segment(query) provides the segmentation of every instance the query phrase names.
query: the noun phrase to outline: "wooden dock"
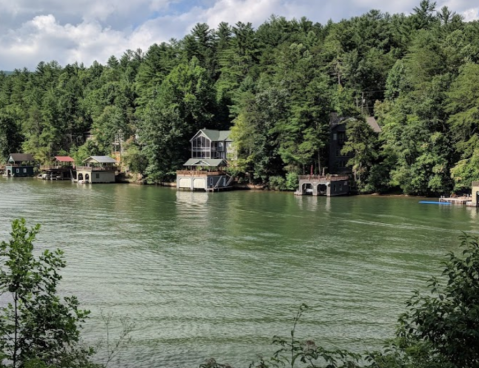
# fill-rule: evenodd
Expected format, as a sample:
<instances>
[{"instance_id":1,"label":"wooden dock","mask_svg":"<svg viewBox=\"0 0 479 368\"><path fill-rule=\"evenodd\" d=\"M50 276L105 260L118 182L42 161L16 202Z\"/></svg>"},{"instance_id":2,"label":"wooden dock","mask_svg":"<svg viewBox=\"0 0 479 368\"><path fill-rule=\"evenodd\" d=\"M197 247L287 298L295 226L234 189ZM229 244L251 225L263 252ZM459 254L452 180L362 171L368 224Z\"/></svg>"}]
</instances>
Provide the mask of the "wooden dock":
<instances>
[{"instance_id":1,"label":"wooden dock","mask_svg":"<svg viewBox=\"0 0 479 368\"><path fill-rule=\"evenodd\" d=\"M439 202L446 202L455 205L468 205L473 202L471 197L451 197L447 198L445 197L439 199Z\"/></svg>"}]
</instances>

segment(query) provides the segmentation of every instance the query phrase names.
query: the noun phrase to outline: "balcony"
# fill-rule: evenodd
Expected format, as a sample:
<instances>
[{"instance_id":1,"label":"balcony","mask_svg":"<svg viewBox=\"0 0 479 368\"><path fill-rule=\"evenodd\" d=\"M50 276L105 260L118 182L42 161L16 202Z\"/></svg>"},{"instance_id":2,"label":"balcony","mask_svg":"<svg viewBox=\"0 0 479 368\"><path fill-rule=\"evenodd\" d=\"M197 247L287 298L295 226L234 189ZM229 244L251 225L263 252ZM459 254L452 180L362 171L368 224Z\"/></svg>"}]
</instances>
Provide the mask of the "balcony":
<instances>
[{"instance_id":1,"label":"balcony","mask_svg":"<svg viewBox=\"0 0 479 368\"><path fill-rule=\"evenodd\" d=\"M338 181L349 180L349 176L345 175L300 175L299 178L301 180L317 180L334 181Z\"/></svg>"},{"instance_id":2,"label":"balcony","mask_svg":"<svg viewBox=\"0 0 479 368\"><path fill-rule=\"evenodd\" d=\"M177 175L186 176L213 176L226 175L226 173L222 171L208 171L190 170L177 170Z\"/></svg>"},{"instance_id":3,"label":"balcony","mask_svg":"<svg viewBox=\"0 0 479 368\"><path fill-rule=\"evenodd\" d=\"M77 166L76 169L78 171L90 171L88 172L103 171L105 172L110 171L116 171L117 169L116 167L110 166L100 167L81 166Z\"/></svg>"}]
</instances>

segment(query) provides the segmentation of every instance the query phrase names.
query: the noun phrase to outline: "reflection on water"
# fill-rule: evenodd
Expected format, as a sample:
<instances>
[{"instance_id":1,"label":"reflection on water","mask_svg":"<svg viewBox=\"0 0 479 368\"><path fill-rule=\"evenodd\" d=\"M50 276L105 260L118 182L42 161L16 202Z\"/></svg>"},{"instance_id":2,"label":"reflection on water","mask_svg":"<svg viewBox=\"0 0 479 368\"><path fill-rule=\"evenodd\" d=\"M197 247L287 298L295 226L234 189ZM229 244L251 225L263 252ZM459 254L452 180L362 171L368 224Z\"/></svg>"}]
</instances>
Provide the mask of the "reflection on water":
<instances>
[{"instance_id":1,"label":"reflection on water","mask_svg":"<svg viewBox=\"0 0 479 368\"><path fill-rule=\"evenodd\" d=\"M439 273L442 254L457 248L457 238L463 231L477 233L477 209L451 206L427 206L418 204L418 199L403 197L296 197L289 193L247 192L243 191L218 193L180 192L167 188L121 185L80 185L64 182L0 179L0 238L8 238L10 220L24 216L29 224L42 223L42 229L37 244L38 248L59 247L65 250L68 265L63 274L62 293L78 295L84 307L92 310L92 318L83 335L90 342L105 334L99 316L101 310L114 313L116 317L130 316L136 325L133 344L121 353L124 365L139 367L163 366L174 367L196 367L205 358L213 356L237 366L245 366L260 353L267 354L273 351L270 342L273 335L288 335L294 310L302 303L312 306L299 325L299 336L316 338L329 347L351 348L357 350L379 348L383 338L392 337L395 321L411 291L423 287L430 274Z\"/></svg>"}]
</instances>

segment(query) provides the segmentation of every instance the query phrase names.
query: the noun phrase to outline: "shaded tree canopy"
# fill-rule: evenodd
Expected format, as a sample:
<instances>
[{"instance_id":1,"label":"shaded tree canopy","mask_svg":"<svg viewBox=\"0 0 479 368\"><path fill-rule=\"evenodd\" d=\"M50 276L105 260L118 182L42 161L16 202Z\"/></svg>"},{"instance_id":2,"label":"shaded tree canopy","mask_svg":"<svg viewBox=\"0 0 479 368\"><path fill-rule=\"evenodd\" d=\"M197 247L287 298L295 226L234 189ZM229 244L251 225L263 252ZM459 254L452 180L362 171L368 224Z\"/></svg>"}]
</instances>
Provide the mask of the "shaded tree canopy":
<instances>
[{"instance_id":1,"label":"shaded tree canopy","mask_svg":"<svg viewBox=\"0 0 479 368\"><path fill-rule=\"evenodd\" d=\"M272 16L256 29L248 22L222 23L215 29L206 24L198 24L182 39L153 45L147 50L128 50L120 57L112 56L105 65L95 62L89 67L76 63L62 67L55 62L41 62L35 71L17 70L8 75L0 72L0 155L5 159L9 153L16 151L31 152L40 163L48 163L56 153L70 154L79 161L89 154L111 154L121 141L128 165L146 176L150 182L169 180L188 157L188 140L198 128L233 129L238 153L235 173L246 180L266 182L311 171L312 166L317 174L327 167L330 113L335 113L345 118L375 116L383 130L379 137L372 137L358 125L350 129L349 151L358 154L348 165L354 170L359 190L367 191L385 191L393 189L412 194L434 194L466 190L472 180L479 180L476 164L479 141L477 137L478 99L479 21L465 22L452 8L437 9L435 3L424 0L412 9L411 15L383 13L374 9L363 15L325 24L314 23L305 18L288 20L283 17ZM86 135L93 135L94 139L87 141Z\"/></svg>"}]
</instances>

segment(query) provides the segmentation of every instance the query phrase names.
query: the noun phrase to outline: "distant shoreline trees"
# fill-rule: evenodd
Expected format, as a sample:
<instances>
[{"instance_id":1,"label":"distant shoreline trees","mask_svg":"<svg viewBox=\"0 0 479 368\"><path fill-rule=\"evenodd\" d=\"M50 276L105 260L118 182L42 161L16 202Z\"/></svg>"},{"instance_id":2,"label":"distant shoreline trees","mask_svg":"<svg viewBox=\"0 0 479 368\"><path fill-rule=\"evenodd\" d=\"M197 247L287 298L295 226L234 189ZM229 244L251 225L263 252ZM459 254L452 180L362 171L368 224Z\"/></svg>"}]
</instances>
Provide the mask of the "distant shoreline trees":
<instances>
[{"instance_id":1,"label":"distant shoreline trees","mask_svg":"<svg viewBox=\"0 0 479 368\"><path fill-rule=\"evenodd\" d=\"M250 23L220 24L217 29L198 23L184 39L153 45L145 52L128 50L119 58L112 56L104 66L96 62L89 67L76 63L62 67L55 62L41 62L35 71L16 70L11 74L0 73L0 156L4 158L13 151L32 153L40 162L47 163L54 155L68 154L80 161L90 155L110 154L122 146L124 161L153 183L173 179L175 171L189 157L188 142L192 133L202 128L233 129L238 152L238 162L234 172L247 181L281 187L283 182L313 169L317 173L327 172L330 112L343 117L376 116L383 131L376 142L358 140L359 135L352 135L348 147L362 156L348 162L355 172L358 189L368 192L400 191L410 194L427 195L466 191L472 180L479 180L479 172L475 167L479 150L477 105L478 101L479 21L465 22L462 17L445 7L438 10L434 1L422 0L410 15L381 13L377 10L335 23L316 24L305 18L289 20L273 16L255 30Z\"/></svg>"}]
</instances>

